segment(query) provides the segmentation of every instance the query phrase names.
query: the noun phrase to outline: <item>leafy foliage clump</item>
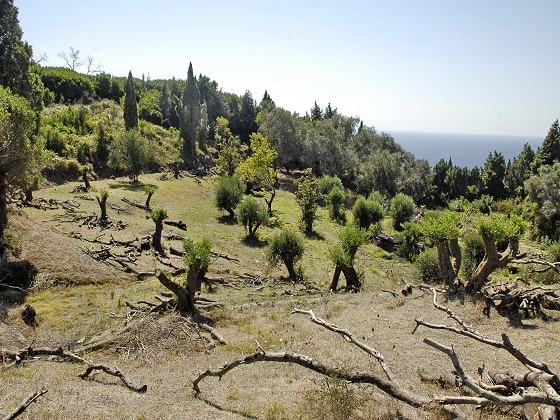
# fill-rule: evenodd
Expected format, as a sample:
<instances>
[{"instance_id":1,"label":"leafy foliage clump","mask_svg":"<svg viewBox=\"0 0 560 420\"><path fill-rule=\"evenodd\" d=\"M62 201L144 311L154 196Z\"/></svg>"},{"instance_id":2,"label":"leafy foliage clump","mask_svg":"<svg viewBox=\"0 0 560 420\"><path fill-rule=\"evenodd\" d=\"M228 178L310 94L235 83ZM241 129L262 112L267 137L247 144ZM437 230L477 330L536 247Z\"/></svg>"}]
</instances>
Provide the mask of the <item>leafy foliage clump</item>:
<instances>
[{"instance_id":1,"label":"leafy foliage clump","mask_svg":"<svg viewBox=\"0 0 560 420\"><path fill-rule=\"evenodd\" d=\"M281 261L283 262L288 270L291 279L295 279L298 277L294 269L294 264L302 258L304 251L304 243L302 238L294 231L290 229L284 229L279 233L272 237L269 243L266 253L267 260L272 266L276 266Z\"/></svg>"},{"instance_id":2,"label":"leafy foliage clump","mask_svg":"<svg viewBox=\"0 0 560 420\"><path fill-rule=\"evenodd\" d=\"M363 197L359 197L352 208L355 224L360 228L367 230L373 224L377 223L383 219L384 215L384 210L380 201L367 199Z\"/></svg>"},{"instance_id":3,"label":"leafy foliage clump","mask_svg":"<svg viewBox=\"0 0 560 420\"><path fill-rule=\"evenodd\" d=\"M317 211L321 195L319 189L319 183L313 175L311 169L307 169L302 177L296 181L297 188L296 195L296 200L301 209L302 217L302 221L305 231L309 233L313 231L313 223L317 216Z\"/></svg>"},{"instance_id":4,"label":"leafy foliage clump","mask_svg":"<svg viewBox=\"0 0 560 420\"><path fill-rule=\"evenodd\" d=\"M256 239L256 230L262 225L268 223L268 210L265 204L252 197L246 197L240 204L238 210L238 217L239 223L245 227L248 239Z\"/></svg>"},{"instance_id":5,"label":"leafy foliage clump","mask_svg":"<svg viewBox=\"0 0 560 420\"><path fill-rule=\"evenodd\" d=\"M425 282L432 283L439 283L443 282L443 278L440 271L438 263L438 254L436 248L427 248L418 255L415 261L415 265L418 270L421 280Z\"/></svg>"},{"instance_id":6,"label":"leafy foliage clump","mask_svg":"<svg viewBox=\"0 0 560 420\"><path fill-rule=\"evenodd\" d=\"M413 199L409 196L403 193L397 193L392 199L390 205L390 214L393 219L393 225L396 230L401 230L404 222L411 220L414 215L416 210L416 206Z\"/></svg>"},{"instance_id":7,"label":"leafy foliage clump","mask_svg":"<svg viewBox=\"0 0 560 420\"><path fill-rule=\"evenodd\" d=\"M186 267L192 267L195 262L199 259L201 267L199 267L201 271L206 272L210 264L211 258L211 249L212 245L211 241L206 238L204 238L196 242L191 239L185 239L183 242L183 248L185 252L183 259Z\"/></svg>"},{"instance_id":8,"label":"leafy foliage clump","mask_svg":"<svg viewBox=\"0 0 560 420\"><path fill-rule=\"evenodd\" d=\"M242 184L238 177L235 176L221 177L216 188L215 197L215 203L218 210L226 210L233 219L234 216L234 210L241 201L243 194Z\"/></svg>"}]
</instances>

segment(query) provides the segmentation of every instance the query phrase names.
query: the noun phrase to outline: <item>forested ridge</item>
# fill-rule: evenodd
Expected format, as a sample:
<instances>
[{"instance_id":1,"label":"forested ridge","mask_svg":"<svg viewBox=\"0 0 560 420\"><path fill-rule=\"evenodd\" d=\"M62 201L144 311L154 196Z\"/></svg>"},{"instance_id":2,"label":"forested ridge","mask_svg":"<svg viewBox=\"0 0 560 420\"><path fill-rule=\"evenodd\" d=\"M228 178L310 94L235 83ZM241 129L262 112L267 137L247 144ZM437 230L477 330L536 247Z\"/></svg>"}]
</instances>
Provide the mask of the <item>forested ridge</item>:
<instances>
[{"instance_id":1,"label":"forested ridge","mask_svg":"<svg viewBox=\"0 0 560 420\"><path fill-rule=\"evenodd\" d=\"M560 308L560 297L553 286L560 282L560 125L554 120L537 151L527 143L513 161L506 162L500 150L492 152L480 167L462 168L443 158L433 166L402 148L391 135L379 131L356 116L347 116L334 105L314 102L303 116L281 107L267 90L257 100L249 90L241 94L224 92L216 81L196 72L190 62L183 78L152 80L144 75L115 76L99 70L90 56L86 62L75 47L61 53L67 67L49 67L33 59L32 46L23 41L13 0L0 1L0 301L20 304L37 289L38 296L61 284L81 286L107 282L113 277L143 280L154 277L166 291L155 304L142 297L136 303L119 297L116 308L129 311L126 315L110 313L112 327L118 318L126 318L126 326L107 338L98 331L61 348L1 349L10 366L42 356L88 365L82 380L96 370L121 379L128 389L144 394L149 386L135 384L123 371L82 358L136 335L132 353L143 351L165 355L166 348L145 347L141 340L154 340L141 330L162 321L160 335L175 341L174 329L183 332L180 345L205 331L204 352L227 342L213 327L216 319L230 317L220 302L201 296L218 285L240 291L251 282L253 301L263 288L285 287L280 296L316 296L334 298L363 293L367 279L385 283L373 286L397 301L391 309L431 293L435 312L443 312L460 326L441 326L416 318L416 328L441 329L505 351L530 369L531 377L500 372L490 379L483 377L484 363L477 379L463 371L454 349L427 338L423 342L451 358L455 381L431 379L446 391L444 396L431 396L399 382L380 352L310 311L293 309L291 314L307 314L315 324L338 333L378 361L385 375L366 372L351 372L290 351L276 352L257 341L257 353L240 349L244 355L217 370L207 369L192 382L195 395L200 393L199 383L207 376L221 376L238 366L264 361L296 364L341 382L369 384L412 407L462 418L461 405L473 405L499 415L501 406L539 405L545 413L559 413L560 378L546 363L532 360L503 334L502 341L490 339L437 300L438 296L471 304L488 319L492 310L517 322L521 319L553 320ZM29 221L46 226L40 233L70 246L73 260L63 260L63 248L53 259L59 266L56 280L38 285L48 274L19 256L35 227L23 226ZM36 328L34 307L27 305L20 318L31 328ZM328 280L315 278L308 266L328 272ZM94 276L75 261L101 266ZM267 266L265 274L256 270L261 256ZM47 315L46 297L35 297ZM41 191L48 191L53 197L36 199ZM52 211L55 216L43 218L36 213ZM189 223L174 217L180 214L190 216ZM97 310L93 297L86 305ZM33 402L47 391L34 393ZM211 218L211 209L222 214ZM241 224L244 236L235 231Z\"/></svg>"}]
</instances>

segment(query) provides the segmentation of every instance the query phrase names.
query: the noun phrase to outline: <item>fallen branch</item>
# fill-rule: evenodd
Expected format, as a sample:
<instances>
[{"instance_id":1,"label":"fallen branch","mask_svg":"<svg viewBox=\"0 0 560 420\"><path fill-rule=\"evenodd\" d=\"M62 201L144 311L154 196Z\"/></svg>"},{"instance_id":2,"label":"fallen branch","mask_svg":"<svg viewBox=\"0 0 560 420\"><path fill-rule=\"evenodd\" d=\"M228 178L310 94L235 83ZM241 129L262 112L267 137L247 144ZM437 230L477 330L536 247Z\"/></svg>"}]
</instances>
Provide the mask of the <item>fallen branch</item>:
<instances>
[{"instance_id":1,"label":"fallen branch","mask_svg":"<svg viewBox=\"0 0 560 420\"><path fill-rule=\"evenodd\" d=\"M147 390L147 385L140 386L131 381L123 372L116 368L114 369L102 364L90 364L83 373L79 375L80 378L85 379L93 372L97 370L100 370L112 376L120 378L125 385L130 389L136 392L141 393L145 393Z\"/></svg>"},{"instance_id":2,"label":"fallen branch","mask_svg":"<svg viewBox=\"0 0 560 420\"><path fill-rule=\"evenodd\" d=\"M34 402L40 397L48 392L48 391L45 387L40 390L32 393L26 399L22 401L18 407L4 417L3 416L3 420L10 420L15 419L27 409L29 405L30 405Z\"/></svg>"}]
</instances>

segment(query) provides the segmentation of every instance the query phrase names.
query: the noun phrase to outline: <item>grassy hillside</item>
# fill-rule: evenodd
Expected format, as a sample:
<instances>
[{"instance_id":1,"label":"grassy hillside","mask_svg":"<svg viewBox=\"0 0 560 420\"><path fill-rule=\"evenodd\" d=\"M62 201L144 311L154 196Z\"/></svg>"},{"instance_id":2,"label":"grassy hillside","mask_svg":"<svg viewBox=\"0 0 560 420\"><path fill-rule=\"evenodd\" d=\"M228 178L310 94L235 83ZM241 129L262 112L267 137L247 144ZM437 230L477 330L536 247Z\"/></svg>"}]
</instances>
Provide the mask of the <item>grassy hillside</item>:
<instances>
[{"instance_id":1,"label":"grassy hillside","mask_svg":"<svg viewBox=\"0 0 560 420\"><path fill-rule=\"evenodd\" d=\"M265 418L269 419L394 418L398 411L410 418L425 418L425 413L396 402L375 389L325 379L302 368L287 365L265 364L244 367L219 381L209 379L202 383L202 398L193 397L189 383L202 370L259 350L300 352L347 369L380 370L355 347L299 315L289 314L294 307L314 310L317 315L351 331L382 352L402 383L419 392L425 392L425 386L414 373L419 369L446 374L451 368L447 359L422 345L423 334L411 335L415 316L445 323L447 316L433 308L430 294L417 290L408 298L388 291L399 291L403 280L416 281L414 267L395 259L371 243L360 249L357 265L364 274L364 289L359 293L332 294L327 291L334 269L328 258L328 250L336 241L340 226L330 222L325 209L321 210L314 235L305 238L306 248L302 263L307 281L300 283L287 282L285 267L268 268L264 256L265 241L282 226L298 226L299 214L289 178L284 177L274 205L274 221L259 231L259 242L246 242L243 226L229 222L213 205L215 178L162 178L160 173L140 176L141 185L132 185L127 177L95 181L89 197L71 192L79 183L71 182L39 190L34 197L74 204L71 212L60 206L47 210L32 208L19 209L11 214L16 233L11 240L20 244L20 259L30 261L37 271L37 286L29 293L16 303L6 298L1 306L0 347L12 349L47 346L75 349L128 328L109 348L85 353L86 359L118 366L136 381L149 386L145 395L127 390L118 379L100 374L93 379L80 380L81 364L54 363L46 359L0 371L0 388L5 409L16 406L23 395L44 385L50 392L24 412L30 418ZM86 252L109 246L88 241L128 240L153 231L153 224L144 211L123 202L122 198L142 204L145 200L144 185L157 185L151 205L166 208L170 218L186 222L187 232L166 225L165 232L196 239L210 238L215 253L207 276L213 280L202 289L202 296L219 302L222 306L201 312L198 319L213 326L228 343L219 347L189 320L171 313L150 315L130 308L142 301L158 302L154 298L165 290L154 277L138 278L90 257ZM505 330L515 342L532 342L529 354L554 363L559 338L557 323L532 318L515 325L501 316L484 317L479 303L446 302L471 325L492 337ZM455 345L461 352L461 361L470 373L483 363L498 368L510 367L506 356L486 351L483 345L443 332L426 331L427 335ZM125 229L103 229L82 225L84 218L100 211L94 197L103 187L109 191L109 217ZM150 251L144 251L134 263L138 271L173 270L156 259ZM20 316L24 304L31 304L37 312L37 326L25 326ZM164 247L181 247L180 239L164 239ZM486 410L484 416L502 418L500 411ZM179 267L182 259L170 257L170 262ZM124 252L113 244L112 253Z\"/></svg>"}]
</instances>

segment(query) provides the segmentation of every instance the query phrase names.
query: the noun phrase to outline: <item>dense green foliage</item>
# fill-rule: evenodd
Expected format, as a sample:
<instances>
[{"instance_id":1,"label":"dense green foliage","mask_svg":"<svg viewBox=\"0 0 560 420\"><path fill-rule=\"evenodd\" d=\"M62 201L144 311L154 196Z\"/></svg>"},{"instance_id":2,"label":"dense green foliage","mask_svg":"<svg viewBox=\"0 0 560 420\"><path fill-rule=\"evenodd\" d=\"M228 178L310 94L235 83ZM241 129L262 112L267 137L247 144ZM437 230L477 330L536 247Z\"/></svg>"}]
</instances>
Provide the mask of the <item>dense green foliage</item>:
<instances>
[{"instance_id":1,"label":"dense green foliage","mask_svg":"<svg viewBox=\"0 0 560 420\"><path fill-rule=\"evenodd\" d=\"M127 80L125 89L124 108L124 119L125 127L126 131L134 129L138 126L138 116L137 101L134 86L134 80L130 71Z\"/></svg>"},{"instance_id":2,"label":"dense green foliage","mask_svg":"<svg viewBox=\"0 0 560 420\"><path fill-rule=\"evenodd\" d=\"M111 144L109 148L109 166L116 169L125 170L131 172L133 182L138 182L138 177L142 170L147 168L154 161L154 150L147 138L143 136L138 129L133 129L121 133Z\"/></svg>"},{"instance_id":3,"label":"dense green foliage","mask_svg":"<svg viewBox=\"0 0 560 420\"><path fill-rule=\"evenodd\" d=\"M411 220L414 215L416 210L416 206L414 200L409 196L403 193L398 193L391 199L389 212L393 220L393 225L397 230L401 230L403 223Z\"/></svg>"},{"instance_id":4,"label":"dense green foliage","mask_svg":"<svg viewBox=\"0 0 560 420\"><path fill-rule=\"evenodd\" d=\"M183 242L183 248L185 252L183 259L186 267L191 268L198 261L201 266L196 267L200 273L206 273L211 261L211 251L212 245L211 241L206 238L204 238L195 242L191 239L185 239Z\"/></svg>"},{"instance_id":5,"label":"dense green foliage","mask_svg":"<svg viewBox=\"0 0 560 420\"><path fill-rule=\"evenodd\" d=\"M234 215L234 210L241 201L243 194L242 184L237 176L229 176L227 177L223 177L219 179L215 194L215 199L216 207L220 210L226 210L233 219Z\"/></svg>"},{"instance_id":6,"label":"dense green foliage","mask_svg":"<svg viewBox=\"0 0 560 420\"><path fill-rule=\"evenodd\" d=\"M19 187L25 190L33 184L41 168L39 167L42 147L32 139L36 116L27 100L20 96L14 95L8 90L0 86L0 220L0 242L8 221L7 204L7 196L11 188Z\"/></svg>"},{"instance_id":7,"label":"dense green foliage","mask_svg":"<svg viewBox=\"0 0 560 420\"><path fill-rule=\"evenodd\" d=\"M251 196L247 196L238 206L238 220L246 229L248 239L256 239L256 233L258 228L262 225L268 223L268 211L264 203L263 203Z\"/></svg>"},{"instance_id":8,"label":"dense green foliage","mask_svg":"<svg viewBox=\"0 0 560 420\"><path fill-rule=\"evenodd\" d=\"M339 237L340 243L330 249L329 256L335 265L349 266L349 267L353 266L356 254L359 248L365 244L368 239L365 231L356 227L349 226L340 232Z\"/></svg>"},{"instance_id":9,"label":"dense green foliage","mask_svg":"<svg viewBox=\"0 0 560 420\"><path fill-rule=\"evenodd\" d=\"M281 261L284 263L288 271L290 278L297 279L297 275L294 268L294 264L300 260L304 252L304 245L303 238L293 230L289 229L284 229L269 240L269 244L266 251L266 256L268 261L272 266L276 266Z\"/></svg>"},{"instance_id":10,"label":"dense green foliage","mask_svg":"<svg viewBox=\"0 0 560 420\"><path fill-rule=\"evenodd\" d=\"M384 212L383 205L378 200L366 199L363 197L359 197L355 202L352 211L354 222L357 226L363 229L368 230L371 225L380 222L384 216Z\"/></svg>"},{"instance_id":11,"label":"dense green foliage","mask_svg":"<svg viewBox=\"0 0 560 420\"><path fill-rule=\"evenodd\" d=\"M309 169L305 171L303 176L296 181L297 188L296 195L296 200L301 210L302 215L301 220L306 232L311 233L313 230L313 223L317 216L317 211L321 197L318 182Z\"/></svg>"}]
</instances>

